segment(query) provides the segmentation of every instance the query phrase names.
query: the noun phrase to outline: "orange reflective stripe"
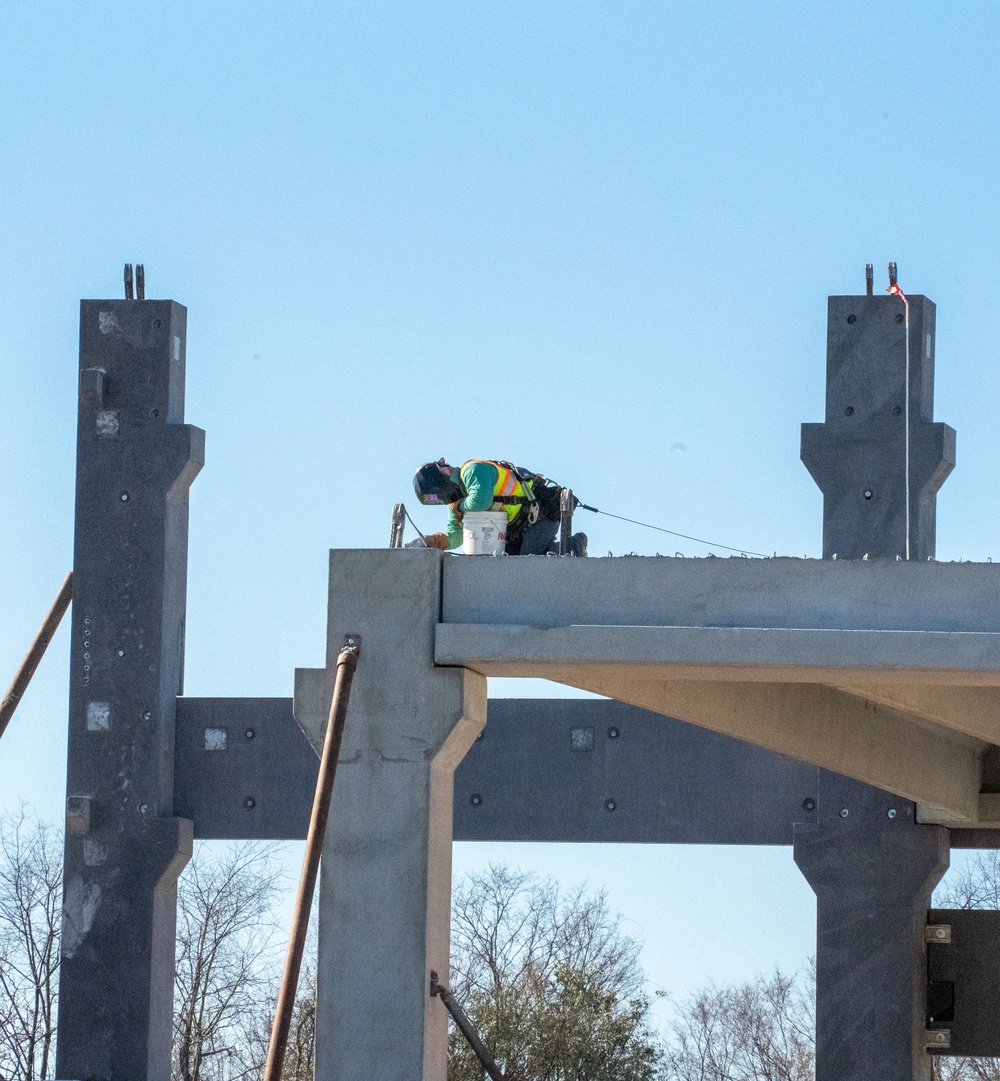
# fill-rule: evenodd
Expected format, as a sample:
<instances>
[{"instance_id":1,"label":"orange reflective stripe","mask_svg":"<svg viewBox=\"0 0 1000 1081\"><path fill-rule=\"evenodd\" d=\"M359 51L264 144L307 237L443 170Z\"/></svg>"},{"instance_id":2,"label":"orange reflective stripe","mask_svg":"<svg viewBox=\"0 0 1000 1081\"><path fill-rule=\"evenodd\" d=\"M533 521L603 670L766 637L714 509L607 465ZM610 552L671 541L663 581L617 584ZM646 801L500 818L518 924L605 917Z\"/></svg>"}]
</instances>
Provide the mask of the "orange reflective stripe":
<instances>
[{"instance_id":1,"label":"orange reflective stripe","mask_svg":"<svg viewBox=\"0 0 1000 1081\"><path fill-rule=\"evenodd\" d=\"M498 477L494 487L494 496L524 495L525 493L514 471L506 468L498 462L490 460L471 460L463 465L476 464L488 464L494 467L498 473ZM506 509L510 520L519 513L520 509L518 505L510 506L495 503L491 506L492 510Z\"/></svg>"}]
</instances>

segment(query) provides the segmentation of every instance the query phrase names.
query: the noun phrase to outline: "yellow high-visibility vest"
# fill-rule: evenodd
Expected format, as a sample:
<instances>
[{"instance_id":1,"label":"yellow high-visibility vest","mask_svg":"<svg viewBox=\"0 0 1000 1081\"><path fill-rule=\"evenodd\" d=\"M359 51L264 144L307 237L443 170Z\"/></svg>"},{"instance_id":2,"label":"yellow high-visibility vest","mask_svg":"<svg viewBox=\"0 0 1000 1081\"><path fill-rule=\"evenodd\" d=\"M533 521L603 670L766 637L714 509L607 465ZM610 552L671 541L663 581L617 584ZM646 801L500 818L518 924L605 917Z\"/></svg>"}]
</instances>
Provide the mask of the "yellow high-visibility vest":
<instances>
[{"instance_id":1,"label":"yellow high-visibility vest","mask_svg":"<svg viewBox=\"0 0 1000 1081\"><path fill-rule=\"evenodd\" d=\"M487 464L496 468L498 474L494 489L495 500L490 509L496 511L505 510L509 524L513 523L525 507L525 503L506 503L506 497L522 497L532 501L534 494L529 481L526 487L514 471L500 462L492 460L471 460L464 463L460 470L470 464ZM457 516L462 517L457 504L454 507Z\"/></svg>"}]
</instances>

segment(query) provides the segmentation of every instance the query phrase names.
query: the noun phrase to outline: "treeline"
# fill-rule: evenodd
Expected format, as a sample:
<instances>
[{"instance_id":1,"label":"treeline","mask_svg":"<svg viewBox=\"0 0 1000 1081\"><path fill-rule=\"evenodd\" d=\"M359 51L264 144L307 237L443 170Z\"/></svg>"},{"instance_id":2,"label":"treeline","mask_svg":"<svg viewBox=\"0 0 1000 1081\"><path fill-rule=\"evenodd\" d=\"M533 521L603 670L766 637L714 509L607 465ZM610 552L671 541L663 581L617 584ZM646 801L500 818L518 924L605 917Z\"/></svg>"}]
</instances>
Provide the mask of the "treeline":
<instances>
[{"instance_id":1,"label":"treeline","mask_svg":"<svg viewBox=\"0 0 1000 1081\"><path fill-rule=\"evenodd\" d=\"M658 1030L639 957L641 943L627 933L603 894L562 888L552 881L498 866L462 879L454 889L451 986L510 1081L814 1081L814 984L811 968L727 985L713 985L669 1005L667 1025ZM224 850L201 847L179 881L173 1081L260 1081L285 946L277 914L287 892L276 845L236 844ZM24 815L0 820L0 1081L39 1081L54 1077L62 855L62 840L54 829ZM302 974L284 1075L287 1081L312 1081L316 1025L316 952L313 931ZM941 907L1000 908L1000 858L993 852L981 854L934 899ZM999 1060L940 1058L934 1063L939 1081L1000 1081ZM450 1030L448 1081L482 1081L485 1073L459 1031Z\"/></svg>"}]
</instances>

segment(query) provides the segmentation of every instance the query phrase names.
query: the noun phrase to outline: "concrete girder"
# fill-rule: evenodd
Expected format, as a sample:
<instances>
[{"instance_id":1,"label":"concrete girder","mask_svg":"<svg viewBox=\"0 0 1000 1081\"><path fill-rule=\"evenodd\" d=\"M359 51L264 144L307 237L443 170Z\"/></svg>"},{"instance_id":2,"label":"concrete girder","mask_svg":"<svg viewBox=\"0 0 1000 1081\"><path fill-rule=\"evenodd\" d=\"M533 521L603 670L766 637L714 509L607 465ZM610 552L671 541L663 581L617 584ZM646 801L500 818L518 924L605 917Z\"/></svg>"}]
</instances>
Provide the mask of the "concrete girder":
<instances>
[{"instance_id":1,"label":"concrete girder","mask_svg":"<svg viewBox=\"0 0 1000 1081\"><path fill-rule=\"evenodd\" d=\"M1000 633L810 629L789 628L590 625L541 628L527 625L442 624L437 631L436 663L469 667L491 676L535 676L573 682L562 674L578 669L632 674L637 679L787 683L848 684L852 681L913 674L914 682L955 686L1000 686Z\"/></svg>"},{"instance_id":2,"label":"concrete girder","mask_svg":"<svg viewBox=\"0 0 1000 1081\"><path fill-rule=\"evenodd\" d=\"M451 560L444 562L442 620L436 631L436 663L467 667L488 676L537 676L598 693L688 721L818 765L920 803L921 821L968 826L998 822L1000 800L980 796L983 754L1000 732L992 704L1000 699L1000 618L990 599L1000 592L1000 578L991 565L840 561L631 559L619 561Z\"/></svg>"}]
</instances>

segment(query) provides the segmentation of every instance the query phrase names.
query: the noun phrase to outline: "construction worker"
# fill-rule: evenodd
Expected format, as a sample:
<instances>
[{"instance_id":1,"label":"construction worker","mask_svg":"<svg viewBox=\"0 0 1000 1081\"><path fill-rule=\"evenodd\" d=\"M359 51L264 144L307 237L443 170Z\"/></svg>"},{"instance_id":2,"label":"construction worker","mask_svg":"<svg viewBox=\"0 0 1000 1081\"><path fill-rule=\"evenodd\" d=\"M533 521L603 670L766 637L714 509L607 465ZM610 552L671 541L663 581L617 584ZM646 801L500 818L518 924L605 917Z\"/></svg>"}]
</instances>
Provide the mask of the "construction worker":
<instances>
[{"instance_id":1,"label":"construction worker","mask_svg":"<svg viewBox=\"0 0 1000 1081\"><path fill-rule=\"evenodd\" d=\"M463 544L462 518L465 512L505 511L508 519L507 555L543 555L557 552L555 539L559 526L559 486L551 484L539 475L500 461L472 459L457 469L442 459L421 465L414 477L414 487L417 498L424 505L449 505L449 518L445 532L426 535L425 539L428 546L442 550L455 549ZM575 533L571 539L571 553L576 556L586 556L587 538L584 533Z\"/></svg>"}]
</instances>

